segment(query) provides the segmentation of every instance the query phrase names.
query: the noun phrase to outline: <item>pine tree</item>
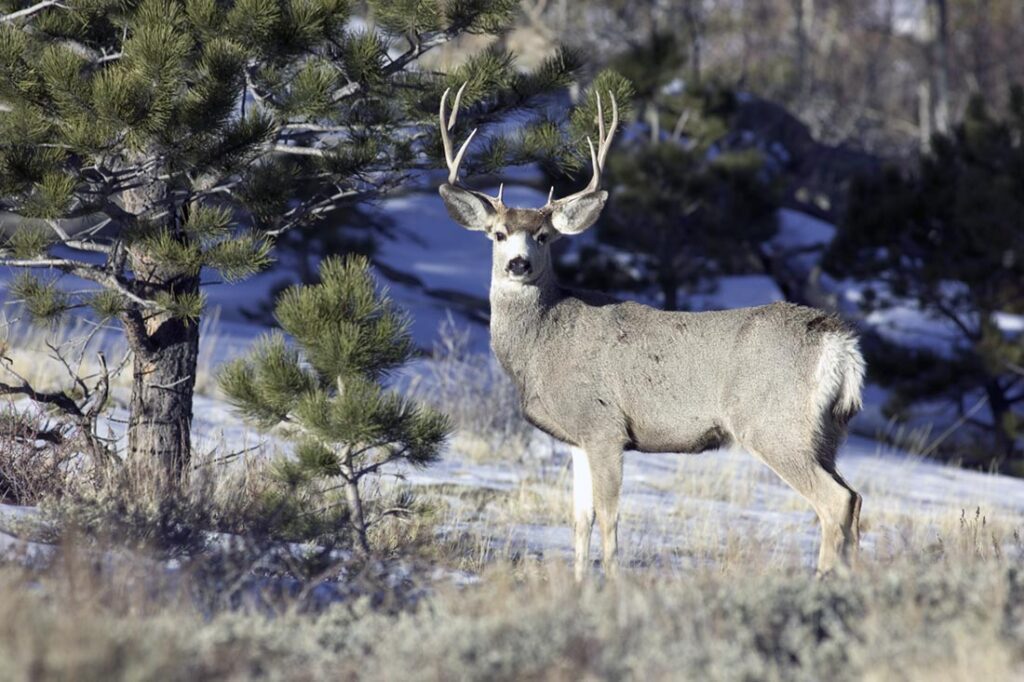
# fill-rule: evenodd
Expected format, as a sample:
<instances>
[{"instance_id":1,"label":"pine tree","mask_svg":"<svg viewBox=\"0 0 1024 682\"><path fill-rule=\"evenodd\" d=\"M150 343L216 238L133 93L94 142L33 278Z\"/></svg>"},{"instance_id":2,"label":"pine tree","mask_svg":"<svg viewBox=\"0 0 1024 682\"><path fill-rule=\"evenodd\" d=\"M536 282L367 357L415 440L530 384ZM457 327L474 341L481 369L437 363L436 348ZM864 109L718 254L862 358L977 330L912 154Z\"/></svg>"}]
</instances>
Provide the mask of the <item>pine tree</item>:
<instances>
[{"instance_id":1,"label":"pine tree","mask_svg":"<svg viewBox=\"0 0 1024 682\"><path fill-rule=\"evenodd\" d=\"M344 259L330 257L321 263L319 284L289 288L277 300L274 317L289 339L278 332L263 338L249 356L226 365L219 380L231 403L248 419L265 429L278 428L295 442L295 457L279 463L278 474L294 490L340 480L355 541L368 551L367 529L371 523L360 487L361 479L396 461L421 466L434 461L451 428L447 417L384 388L381 383L388 373L408 362L415 353L406 317L393 307L387 296L376 291L365 257L351 256Z\"/></svg>"},{"instance_id":2,"label":"pine tree","mask_svg":"<svg viewBox=\"0 0 1024 682\"><path fill-rule=\"evenodd\" d=\"M129 461L154 461L173 486L189 468L192 401L204 283L215 277L234 283L267 266L275 241L292 229L315 224L334 211L402 184L410 170L441 165L435 107L444 88L468 82L460 125L487 127L512 111L531 107L541 93L566 85L577 64L572 54L560 53L532 73L518 73L511 55L488 49L447 74L418 67L423 55L463 34L498 32L512 17L518 4L511 0L370 0L371 28L358 28L353 11L362 5L344 0L42 0L4 0L0 24L0 207L23 218L0 252L0 264L38 272L15 279L10 293L38 317L54 316L91 306L98 316L120 320L134 359L127 453ZM92 289L71 294L55 280L67 274L87 281ZM487 163L500 163L506 157L491 152Z\"/></svg>"},{"instance_id":3,"label":"pine tree","mask_svg":"<svg viewBox=\"0 0 1024 682\"><path fill-rule=\"evenodd\" d=\"M946 322L953 337L950 355L921 348L879 347L868 360L876 380L893 388L888 411L899 417L907 406L922 399L951 402L962 420L989 435L976 457L965 459L982 467L1001 462L1018 472L1024 421L1024 335L1000 328L1000 314L1024 314L1024 133L1024 89L1013 88L1009 113L1002 119L993 116L979 97L968 106L964 121L947 136L935 136L930 154L923 158L918 172L910 176L893 169L880 177L864 178L853 184L848 213L824 262L834 274L868 280L862 303L866 312L916 304L923 313ZM990 416L980 420L972 408L981 404Z\"/></svg>"}]
</instances>

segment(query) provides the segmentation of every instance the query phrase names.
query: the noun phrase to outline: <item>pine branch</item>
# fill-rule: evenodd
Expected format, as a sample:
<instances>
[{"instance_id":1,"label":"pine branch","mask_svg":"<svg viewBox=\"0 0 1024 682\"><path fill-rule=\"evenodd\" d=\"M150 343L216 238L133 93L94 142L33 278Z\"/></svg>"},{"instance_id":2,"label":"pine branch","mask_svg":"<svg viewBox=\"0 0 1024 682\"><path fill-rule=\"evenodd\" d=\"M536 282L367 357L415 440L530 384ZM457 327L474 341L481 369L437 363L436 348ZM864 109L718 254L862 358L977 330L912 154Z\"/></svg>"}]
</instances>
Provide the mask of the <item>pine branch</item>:
<instances>
[{"instance_id":1,"label":"pine branch","mask_svg":"<svg viewBox=\"0 0 1024 682\"><path fill-rule=\"evenodd\" d=\"M406 66L420 58L425 53L450 41L459 34L459 29L453 28L449 30L431 33L425 39L420 36L416 36L416 40L410 40L412 47L395 58L382 69L382 74L386 77L391 76L404 70ZM339 103L346 99L359 93L363 88L363 84L358 82L352 82L337 91L333 97L333 103Z\"/></svg>"},{"instance_id":2,"label":"pine branch","mask_svg":"<svg viewBox=\"0 0 1024 682\"><path fill-rule=\"evenodd\" d=\"M266 237L275 238L309 220L317 218L334 210L356 197L368 197L383 190L383 186L369 190L354 189L346 190L340 190L329 197L314 203L293 208L285 214L285 222L276 229L262 232Z\"/></svg>"},{"instance_id":3,"label":"pine branch","mask_svg":"<svg viewBox=\"0 0 1024 682\"><path fill-rule=\"evenodd\" d=\"M59 224L56 220L47 220L46 222L57 235L59 239L59 243L76 250L109 254L113 251L113 247L110 245L101 244L95 241L75 239L70 236ZM105 222L109 223L109 219Z\"/></svg>"},{"instance_id":4,"label":"pine branch","mask_svg":"<svg viewBox=\"0 0 1024 682\"><path fill-rule=\"evenodd\" d=\"M144 308L155 309L160 307L157 303L139 296L127 288L125 284L117 277L99 266L79 261L57 258L11 259L0 258L0 266L27 268L45 268L54 269L101 285L117 292Z\"/></svg>"},{"instance_id":5,"label":"pine branch","mask_svg":"<svg viewBox=\"0 0 1024 682\"><path fill-rule=\"evenodd\" d=\"M353 473L357 480L369 474L377 471L388 464L402 459L407 451L404 447L403 449L391 454L382 460L375 462L359 469Z\"/></svg>"},{"instance_id":6,"label":"pine branch","mask_svg":"<svg viewBox=\"0 0 1024 682\"><path fill-rule=\"evenodd\" d=\"M938 295L931 302L937 311L952 322L965 336L969 340L973 342L979 341L981 337L980 331L972 330L960 317L955 310L945 304Z\"/></svg>"}]
</instances>

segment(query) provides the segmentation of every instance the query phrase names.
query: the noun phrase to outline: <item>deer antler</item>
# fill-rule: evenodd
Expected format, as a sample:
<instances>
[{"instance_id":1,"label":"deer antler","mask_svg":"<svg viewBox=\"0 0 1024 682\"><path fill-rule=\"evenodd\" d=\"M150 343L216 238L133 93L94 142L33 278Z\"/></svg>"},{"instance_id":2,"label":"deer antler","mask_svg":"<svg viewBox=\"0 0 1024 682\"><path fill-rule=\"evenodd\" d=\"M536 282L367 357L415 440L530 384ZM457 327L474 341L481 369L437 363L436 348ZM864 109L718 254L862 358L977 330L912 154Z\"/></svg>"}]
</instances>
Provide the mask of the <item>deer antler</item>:
<instances>
[{"instance_id":1,"label":"deer antler","mask_svg":"<svg viewBox=\"0 0 1024 682\"><path fill-rule=\"evenodd\" d=\"M610 128L606 134L600 93L595 92L599 138L599 146L596 152L592 141L588 135L587 139L592 163L593 173L590 182L584 189L568 196L553 200L553 186L549 194L548 201L544 208L549 209L555 206L569 202L581 196L596 191L600 186L601 176L609 149L618 125L618 108L613 92L608 92L612 107L612 120Z\"/></svg>"},{"instance_id":2,"label":"deer antler","mask_svg":"<svg viewBox=\"0 0 1024 682\"><path fill-rule=\"evenodd\" d=\"M478 129L473 129L467 139L459 148L453 157L453 145L448 133L455 127L462 94L468 84L468 80L460 87L455 96L450 115L446 115L446 104L451 88L446 89L442 96L440 103L439 116L440 131L447 166L449 170L448 181L449 185L463 187L459 181L458 176L459 168L468 147ZM487 199L496 207L504 207L502 198L503 190L502 184L496 197L472 190L477 195Z\"/></svg>"}]
</instances>

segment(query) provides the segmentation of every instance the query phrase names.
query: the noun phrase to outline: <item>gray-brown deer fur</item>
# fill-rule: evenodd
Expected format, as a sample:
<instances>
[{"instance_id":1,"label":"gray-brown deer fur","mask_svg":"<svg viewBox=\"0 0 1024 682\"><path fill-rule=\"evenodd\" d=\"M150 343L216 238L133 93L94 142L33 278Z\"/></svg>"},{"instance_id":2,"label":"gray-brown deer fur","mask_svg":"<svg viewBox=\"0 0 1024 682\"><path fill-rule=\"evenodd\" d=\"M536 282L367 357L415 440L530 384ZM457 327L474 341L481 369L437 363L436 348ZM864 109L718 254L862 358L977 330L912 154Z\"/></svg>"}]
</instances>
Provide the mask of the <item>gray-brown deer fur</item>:
<instances>
[{"instance_id":1,"label":"gray-brown deer fur","mask_svg":"<svg viewBox=\"0 0 1024 682\"><path fill-rule=\"evenodd\" d=\"M596 516L601 531L605 566L614 571L624 450L695 453L731 445L741 446L762 461L809 501L819 518L822 536L817 572L826 573L852 558L859 541L860 496L838 475L834 459L850 418L860 409L864 364L856 336L840 319L817 310L785 303L715 312L668 312L631 302L620 302L599 293L567 290L559 285L551 267L550 244L561 235L579 234L596 221L608 195L596 187L615 123L594 158L595 176L587 190L537 209L508 208L500 200L458 185L458 163L466 145L453 160L442 103L442 128L451 175L439 191L452 218L463 227L484 232L493 242L491 296L491 348L520 391L525 415L539 429L574 446L575 575L582 579L588 566L592 525Z\"/></svg>"}]
</instances>

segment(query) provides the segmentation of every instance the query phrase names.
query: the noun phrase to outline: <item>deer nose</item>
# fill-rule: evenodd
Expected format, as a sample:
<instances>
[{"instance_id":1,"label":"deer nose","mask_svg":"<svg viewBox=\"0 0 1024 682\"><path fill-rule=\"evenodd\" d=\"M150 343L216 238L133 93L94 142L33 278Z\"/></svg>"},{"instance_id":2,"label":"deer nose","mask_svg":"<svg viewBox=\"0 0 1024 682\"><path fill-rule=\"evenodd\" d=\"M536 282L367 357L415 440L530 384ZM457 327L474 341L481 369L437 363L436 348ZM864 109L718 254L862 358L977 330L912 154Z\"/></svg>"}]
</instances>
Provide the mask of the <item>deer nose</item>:
<instances>
[{"instance_id":1,"label":"deer nose","mask_svg":"<svg viewBox=\"0 0 1024 682\"><path fill-rule=\"evenodd\" d=\"M506 269L513 275L518 276L522 276L529 273L531 270L530 262L526 259L521 257L514 257L508 264Z\"/></svg>"}]
</instances>

